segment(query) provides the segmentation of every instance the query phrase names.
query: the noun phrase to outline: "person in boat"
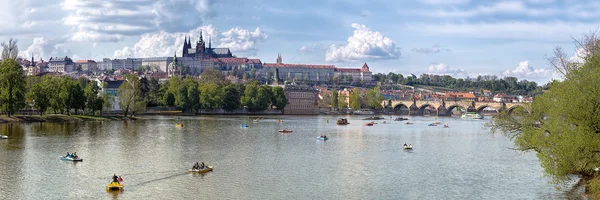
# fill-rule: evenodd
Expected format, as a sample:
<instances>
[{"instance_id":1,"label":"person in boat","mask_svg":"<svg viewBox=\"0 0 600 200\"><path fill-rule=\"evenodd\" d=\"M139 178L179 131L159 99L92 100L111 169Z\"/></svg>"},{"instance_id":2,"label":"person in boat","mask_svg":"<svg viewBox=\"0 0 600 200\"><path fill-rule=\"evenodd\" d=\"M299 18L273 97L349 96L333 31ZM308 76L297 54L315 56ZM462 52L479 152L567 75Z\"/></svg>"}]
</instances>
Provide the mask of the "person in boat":
<instances>
[{"instance_id":1,"label":"person in boat","mask_svg":"<svg viewBox=\"0 0 600 200\"><path fill-rule=\"evenodd\" d=\"M117 182L118 184L119 180L118 182L118 178L115 173L114 175L113 173L113 178L112 176L113 181L111 182Z\"/></svg>"},{"instance_id":2,"label":"person in boat","mask_svg":"<svg viewBox=\"0 0 600 200\"><path fill-rule=\"evenodd\" d=\"M195 162L192 169L199 169L199 165L198 162Z\"/></svg>"},{"instance_id":3,"label":"person in boat","mask_svg":"<svg viewBox=\"0 0 600 200\"><path fill-rule=\"evenodd\" d=\"M68 151L65 156L65 157L69 157L70 155L70 153Z\"/></svg>"},{"instance_id":4,"label":"person in boat","mask_svg":"<svg viewBox=\"0 0 600 200\"><path fill-rule=\"evenodd\" d=\"M117 179L119 183L122 183L123 181L122 177L120 176L119 175L118 179Z\"/></svg>"},{"instance_id":5,"label":"person in boat","mask_svg":"<svg viewBox=\"0 0 600 200\"><path fill-rule=\"evenodd\" d=\"M203 161L200 166L200 169L204 169L205 167L205 165Z\"/></svg>"},{"instance_id":6,"label":"person in boat","mask_svg":"<svg viewBox=\"0 0 600 200\"><path fill-rule=\"evenodd\" d=\"M404 147L407 147L407 145L408 144L404 143Z\"/></svg>"},{"instance_id":7,"label":"person in boat","mask_svg":"<svg viewBox=\"0 0 600 200\"><path fill-rule=\"evenodd\" d=\"M327 139L327 135L326 137L324 134L323 139Z\"/></svg>"},{"instance_id":8,"label":"person in boat","mask_svg":"<svg viewBox=\"0 0 600 200\"><path fill-rule=\"evenodd\" d=\"M76 153L75 151L72 155L73 158L78 158L77 154Z\"/></svg>"}]
</instances>

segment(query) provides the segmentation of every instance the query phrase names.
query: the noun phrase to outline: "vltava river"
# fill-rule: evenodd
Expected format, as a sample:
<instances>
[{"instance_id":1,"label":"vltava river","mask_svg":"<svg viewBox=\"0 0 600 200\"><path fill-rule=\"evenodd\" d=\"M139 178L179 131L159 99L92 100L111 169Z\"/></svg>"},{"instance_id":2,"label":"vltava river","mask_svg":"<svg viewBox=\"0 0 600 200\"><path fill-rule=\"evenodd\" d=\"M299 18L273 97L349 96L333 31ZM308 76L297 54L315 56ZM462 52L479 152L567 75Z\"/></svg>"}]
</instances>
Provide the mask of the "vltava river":
<instances>
[{"instance_id":1,"label":"vltava river","mask_svg":"<svg viewBox=\"0 0 600 200\"><path fill-rule=\"evenodd\" d=\"M0 124L0 132L9 135L9 140L0 140L0 199L391 199L565 199L564 191L556 191L546 178L534 153L524 153L512 150L513 143L500 134L492 134L482 126L487 120L465 120L450 118L439 118L448 128L427 126L435 118L411 117L412 125L386 120L391 124L378 124L368 128L358 116L350 117L350 126L337 126L333 116L269 116L255 124L249 117L152 117L144 120L51 124ZM123 177L125 188L123 192L106 192L105 187L114 173ZM186 172L196 160L214 166L214 171L201 175ZM76 163L59 160L60 156L74 151L83 158L84 162ZM402 150L403 143L411 143L415 148L411 151ZM326 141L316 140L318 135L327 135L330 139ZM277 131L284 128L291 129L292 133L281 134ZM176 128L175 123L185 123L184 128ZM250 128L240 128L240 123L247 123ZM281 124L276 119L284 119Z\"/></svg>"}]
</instances>

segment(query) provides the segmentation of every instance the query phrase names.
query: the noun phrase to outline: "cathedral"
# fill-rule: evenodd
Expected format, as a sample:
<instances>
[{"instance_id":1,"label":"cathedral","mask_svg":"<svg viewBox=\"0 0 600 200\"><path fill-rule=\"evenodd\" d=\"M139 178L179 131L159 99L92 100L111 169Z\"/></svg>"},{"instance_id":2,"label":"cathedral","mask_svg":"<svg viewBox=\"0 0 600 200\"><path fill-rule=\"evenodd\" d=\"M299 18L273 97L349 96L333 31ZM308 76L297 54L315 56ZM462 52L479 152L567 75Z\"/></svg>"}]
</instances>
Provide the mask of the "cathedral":
<instances>
[{"instance_id":1,"label":"cathedral","mask_svg":"<svg viewBox=\"0 0 600 200\"><path fill-rule=\"evenodd\" d=\"M211 48L211 40L209 37L208 46L207 48L201 32L199 38L194 47L192 45L191 38L186 37L184 42L183 49L183 57L188 57L200 59L221 58L232 58L233 56L228 48Z\"/></svg>"}]
</instances>

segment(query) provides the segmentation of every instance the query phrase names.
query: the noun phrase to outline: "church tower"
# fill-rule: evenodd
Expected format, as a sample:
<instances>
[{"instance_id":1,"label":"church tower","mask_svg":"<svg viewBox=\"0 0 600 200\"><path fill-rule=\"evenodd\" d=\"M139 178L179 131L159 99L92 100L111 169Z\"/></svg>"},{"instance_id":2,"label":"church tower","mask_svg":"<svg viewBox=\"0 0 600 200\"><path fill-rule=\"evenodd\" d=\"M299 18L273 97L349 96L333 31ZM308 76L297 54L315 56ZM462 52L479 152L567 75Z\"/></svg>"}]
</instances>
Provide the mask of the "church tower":
<instances>
[{"instance_id":1,"label":"church tower","mask_svg":"<svg viewBox=\"0 0 600 200\"><path fill-rule=\"evenodd\" d=\"M187 57L188 53L188 48L189 50L188 44L189 46L188 42L188 38L189 37L185 36L184 41L182 57Z\"/></svg>"},{"instance_id":2,"label":"church tower","mask_svg":"<svg viewBox=\"0 0 600 200\"><path fill-rule=\"evenodd\" d=\"M168 76L170 77L174 75L180 75L181 69L179 69L179 64L176 55L176 53L174 53L173 61L169 64L168 69Z\"/></svg>"},{"instance_id":3,"label":"church tower","mask_svg":"<svg viewBox=\"0 0 600 200\"><path fill-rule=\"evenodd\" d=\"M282 58L280 54L279 53L276 59L276 63L278 64L282 64Z\"/></svg>"}]
</instances>

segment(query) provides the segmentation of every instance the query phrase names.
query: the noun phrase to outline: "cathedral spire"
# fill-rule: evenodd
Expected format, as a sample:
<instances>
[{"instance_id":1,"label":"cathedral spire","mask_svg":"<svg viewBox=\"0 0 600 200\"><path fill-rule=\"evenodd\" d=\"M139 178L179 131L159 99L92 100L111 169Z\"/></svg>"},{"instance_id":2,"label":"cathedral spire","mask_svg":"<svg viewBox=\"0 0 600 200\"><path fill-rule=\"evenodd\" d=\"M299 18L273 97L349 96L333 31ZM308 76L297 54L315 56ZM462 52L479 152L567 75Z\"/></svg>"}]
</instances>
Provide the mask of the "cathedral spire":
<instances>
[{"instance_id":1,"label":"cathedral spire","mask_svg":"<svg viewBox=\"0 0 600 200\"><path fill-rule=\"evenodd\" d=\"M212 38L210 36L209 39L209 43L208 48L211 49L211 42Z\"/></svg>"},{"instance_id":2,"label":"cathedral spire","mask_svg":"<svg viewBox=\"0 0 600 200\"><path fill-rule=\"evenodd\" d=\"M202 31L200 31L199 43L203 43Z\"/></svg>"},{"instance_id":3,"label":"cathedral spire","mask_svg":"<svg viewBox=\"0 0 600 200\"><path fill-rule=\"evenodd\" d=\"M30 66L35 66L35 62L33 54L32 55L31 62Z\"/></svg>"}]
</instances>

